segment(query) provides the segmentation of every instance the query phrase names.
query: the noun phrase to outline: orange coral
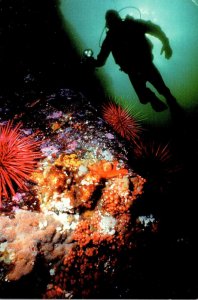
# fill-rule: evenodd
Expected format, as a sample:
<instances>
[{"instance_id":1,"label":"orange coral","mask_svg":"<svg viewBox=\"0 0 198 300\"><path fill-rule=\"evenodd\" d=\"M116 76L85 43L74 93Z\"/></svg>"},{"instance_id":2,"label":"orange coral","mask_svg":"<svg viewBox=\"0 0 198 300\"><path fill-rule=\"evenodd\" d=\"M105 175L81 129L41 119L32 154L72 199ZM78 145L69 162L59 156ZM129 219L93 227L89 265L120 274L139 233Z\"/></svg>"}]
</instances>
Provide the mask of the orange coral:
<instances>
[{"instance_id":1,"label":"orange coral","mask_svg":"<svg viewBox=\"0 0 198 300\"><path fill-rule=\"evenodd\" d=\"M53 131L55 131L61 128L61 124L60 123L56 121L57 122L52 123L51 127Z\"/></svg>"},{"instance_id":2,"label":"orange coral","mask_svg":"<svg viewBox=\"0 0 198 300\"><path fill-rule=\"evenodd\" d=\"M145 179L139 175L135 175L137 176L130 178L130 179L133 184L133 194L132 194L134 199L136 199L137 195L141 195L143 192L143 188L146 181L146 179Z\"/></svg>"},{"instance_id":3,"label":"orange coral","mask_svg":"<svg viewBox=\"0 0 198 300\"><path fill-rule=\"evenodd\" d=\"M56 193L60 193L67 187L66 182L66 181L68 177L64 172L56 167L56 166L53 165L49 167L44 171L38 170L32 174L32 179L38 184L39 188L39 194L40 202L48 202L55 192Z\"/></svg>"},{"instance_id":4,"label":"orange coral","mask_svg":"<svg viewBox=\"0 0 198 300\"><path fill-rule=\"evenodd\" d=\"M54 164L57 166L64 167L75 170L76 168L80 166L81 163L76 154L71 154L69 155L65 154L61 154L55 162Z\"/></svg>"},{"instance_id":5,"label":"orange coral","mask_svg":"<svg viewBox=\"0 0 198 300\"><path fill-rule=\"evenodd\" d=\"M104 160L102 160L98 162L89 166L89 170L94 174L99 174L101 178L105 178L106 179L114 177L121 175L123 176L128 174L128 170L123 168L121 169L117 169L118 163L118 161L111 162Z\"/></svg>"},{"instance_id":6,"label":"orange coral","mask_svg":"<svg viewBox=\"0 0 198 300\"><path fill-rule=\"evenodd\" d=\"M64 154L59 156L52 165L44 168L43 173L44 178L39 178L40 183L39 192L46 194L47 191L42 191L42 186L44 182L46 190L47 186L51 194L48 203L44 203L49 210L53 209L53 204L56 208L60 206L53 203L57 202L64 203L65 199L69 200L69 204L72 208L72 214L79 213L79 218L77 223L71 234L69 239L74 245L63 258L62 265L53 278L52 288L47 289L45 296L50 297L61 297L66 291L70 290L74 291L82 288L87 293L85 286L91 280L93 275L99 276L99 268L108 274L109 270L117 263L117 254L126 246L128 229L130 222L130 209L133 202L142 191L145 180L139 176L131 177L128 171L116 160L113 161L99 160L93 163L88 160L79 159L76 154L66 155ZM99 189L99 196L95 198L92 194ZM54 198L54 190L59 196ZM97 285L97 279L93 283ZM130 188L132 182L133 189ZM83 170L82 174L79 170Z\"/></svg>"}]
</instances>

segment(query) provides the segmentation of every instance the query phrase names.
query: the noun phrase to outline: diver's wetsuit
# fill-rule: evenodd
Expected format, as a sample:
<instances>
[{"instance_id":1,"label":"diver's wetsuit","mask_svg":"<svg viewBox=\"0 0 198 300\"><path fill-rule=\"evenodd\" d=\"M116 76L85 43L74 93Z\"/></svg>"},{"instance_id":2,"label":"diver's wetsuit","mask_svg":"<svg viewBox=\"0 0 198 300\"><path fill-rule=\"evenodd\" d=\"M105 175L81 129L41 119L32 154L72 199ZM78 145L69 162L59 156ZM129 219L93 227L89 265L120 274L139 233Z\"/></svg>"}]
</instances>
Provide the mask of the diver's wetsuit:
<instances>
[{"instance_id":1,"label":"diver's wetsuit","mask_svg":"<svg viewBox=\"0 0 198 300\"><path fill-rule=\"evenodd\" d=\"M160 73L153 63L153 59L152 50L153 46L150 40L146 37L146 33L156 37L161 40L164 48L170 52L166 56L168 59L171 55L172 51L169 45L169 40L159 26L154 24L150 21L136 20L131 17L127 17L124 21L120 20L115 26L108 30L105 40L103 42L100 53L98 54L95 66L99 67L104 65L111 51L115 61L119 65L121 70L128 74L130 80L139 98L141 103L147 103L156 95L145 85L148 80L156 89L160 93L168 100L169 100L173 97L170 92L169 88L166 86Z\"/></svg>"}]
</instances>

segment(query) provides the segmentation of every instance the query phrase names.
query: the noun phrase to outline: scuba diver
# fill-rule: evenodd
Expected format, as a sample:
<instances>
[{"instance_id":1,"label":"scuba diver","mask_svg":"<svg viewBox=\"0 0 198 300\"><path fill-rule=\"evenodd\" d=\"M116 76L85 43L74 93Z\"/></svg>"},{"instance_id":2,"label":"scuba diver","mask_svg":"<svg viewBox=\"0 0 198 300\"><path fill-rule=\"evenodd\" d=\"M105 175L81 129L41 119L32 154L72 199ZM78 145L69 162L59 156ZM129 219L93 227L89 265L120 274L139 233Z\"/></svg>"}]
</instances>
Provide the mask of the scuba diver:
<instances>
[{"instance_id":1,"label":"scuba diver","mask_svg":"<svg viewBox=\"0 0 198 300\"><path fill-rule=\"evenodd\" d=\"M153 108L157 111L161 111L167 108L166 103L161 102L157 97L146 85L147 82L150 82L160 94L164 96L169 105L172 101L176 103L176 100L167 86L166 86L160 73L153 62L153 56L152 52L153 46L151 42L145 34L149 34L159 39L162 43L161 55L163 52L168 60L172 55L172 50L170 46L169 41L165 34L158 25L155 24L150 21L137 20L132 17L127 15L123 21L116 10L108 10L105 15L107 31L106 36L102 44L101 49L94 63L94 67L100 67L104 65L110 53L112 54L116 63L120 66L120 70L125 72L128 75L132 85L141 103L144 104L150 102Z\"/></svg>"}]
</instances>

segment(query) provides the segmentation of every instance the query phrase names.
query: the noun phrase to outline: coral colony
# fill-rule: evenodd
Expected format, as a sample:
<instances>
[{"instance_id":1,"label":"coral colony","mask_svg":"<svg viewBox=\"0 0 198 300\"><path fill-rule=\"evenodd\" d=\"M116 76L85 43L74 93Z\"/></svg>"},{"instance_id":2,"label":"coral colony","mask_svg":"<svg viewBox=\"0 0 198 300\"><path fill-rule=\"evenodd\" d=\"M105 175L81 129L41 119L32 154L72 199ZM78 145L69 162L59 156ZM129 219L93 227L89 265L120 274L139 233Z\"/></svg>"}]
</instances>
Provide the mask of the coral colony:
<instances>
[{"instance_id":1,"label":"coral colony","mask_svg":"<svg viewBox=\"0 0 198 300\"><path fill-rule=\"evenodd\" d=\"M24 136L20 130L23 124L19 123L13 128L13 123L9 120L6 125L1 125L0 128L0 208L2 204L2 197L9 198L9 194L15 195L15 186L19 186L18 187L23 190L27 190L26 181L30 179L29 176L36 166L37 160L42 156L38 150L38 142L33 139L31 135L29 136Z\"/></svg>"},{"instance_id":2,"label":"coral colony","mask_svg":"<svg viewBox=\"0 0 198 300\"><path fill-rule=\"evenodd\" d=\"M134 172L128 164L125 147L97 114L93 107L80 98L71 96L70 91L66 90L58 96L63 98L65 103L59 111L51 103L51 98L36 112L31 113L31 121L26 115L26 130L37 131L40 144L30 137L22 135L22 127L21 123L15 126L10 122L0 128L0 143L1 151L0 162L1 198L6 200L3 204L0 219L0 264L3 268L0 284L9 286L9 282L16 282L32 272L39 256L49 276L44 290L38 292L37 297L52 298L62 298L89 297L100 288L100 283L114 278L122 251L135 247L135 242L131 240L131 209L134 202L140 197L144 190L145 179ZM137 137L139 128L126 111L112 104L105 107L105 118L119 133L127 138ZM29 184L27 191L26 180L31 180L34 184ZM109 119L113 114L113 122ZM155 223L154 217L150 222ZM35 163L39 157L39 164Z\"/></svg>"}]
</instances>

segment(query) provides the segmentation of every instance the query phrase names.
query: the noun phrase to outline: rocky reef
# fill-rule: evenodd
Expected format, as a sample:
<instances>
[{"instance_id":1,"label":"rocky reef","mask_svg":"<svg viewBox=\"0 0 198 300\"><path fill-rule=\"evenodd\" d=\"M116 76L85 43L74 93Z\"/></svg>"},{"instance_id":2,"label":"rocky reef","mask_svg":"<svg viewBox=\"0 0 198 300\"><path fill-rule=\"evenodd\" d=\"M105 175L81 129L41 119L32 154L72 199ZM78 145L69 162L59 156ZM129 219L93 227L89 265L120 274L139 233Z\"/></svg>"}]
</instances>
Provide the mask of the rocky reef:
<instances>
[{"instance_id":1,"label":"rocky reef","mask_svg":"<svg viewBox=\"0 0 198 300\"><path fill-rule=\"evenodd\" d=\"M105 282L112 282L123 268L127 268L127 264L120 266L123 262L123 257L129 251L136 248L135 233L144 229L150 224L149 231L156 231L157 221L153 218L141 218L132 219L133 204L139 199L144 191L144 185L146 180L136 173L128 163L127 155L128 151L123 139L116 134L101 117L97 110L81 94L65 89L52 95L28 103L20 114L13 116L14 123L22 122L23 126L21 130L24 136L34 134L34 138L39 142L40 152L42 156L26 184L27 190L16 188L16 193L8 198L2 197L2 204L0 216L0 289L3 295L14 298L18 296L17 292L26 281L26 286L35 285L35 298L77 298L93 297ZM28 298L32 297L26 289L23 295ZM5 119L1 121L3 126L9 120ZM9 292L11 286L14 292Z\"/></svg>"}]
</instances>

